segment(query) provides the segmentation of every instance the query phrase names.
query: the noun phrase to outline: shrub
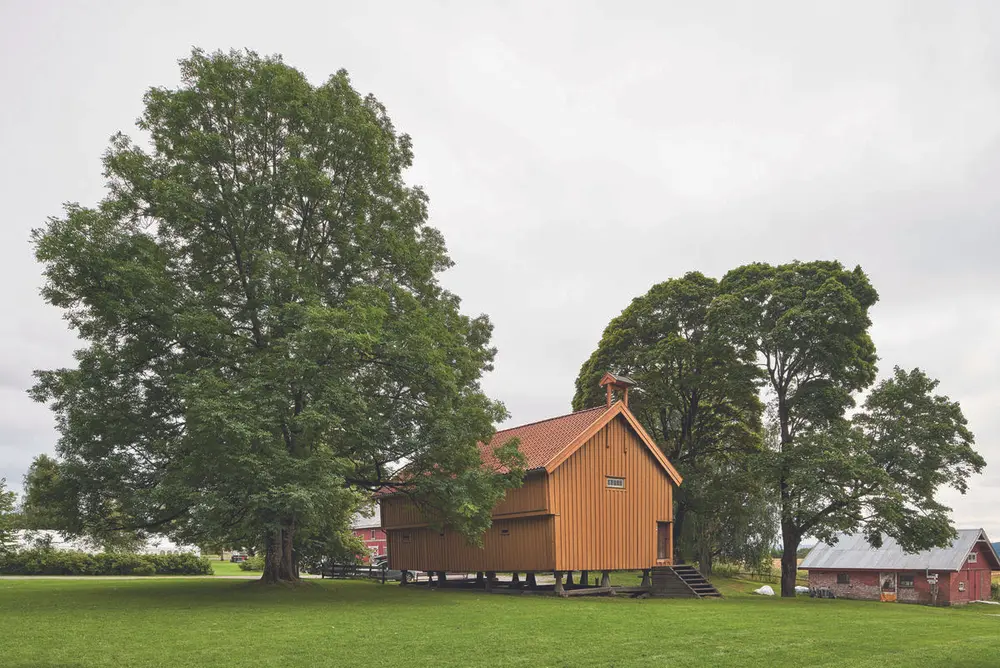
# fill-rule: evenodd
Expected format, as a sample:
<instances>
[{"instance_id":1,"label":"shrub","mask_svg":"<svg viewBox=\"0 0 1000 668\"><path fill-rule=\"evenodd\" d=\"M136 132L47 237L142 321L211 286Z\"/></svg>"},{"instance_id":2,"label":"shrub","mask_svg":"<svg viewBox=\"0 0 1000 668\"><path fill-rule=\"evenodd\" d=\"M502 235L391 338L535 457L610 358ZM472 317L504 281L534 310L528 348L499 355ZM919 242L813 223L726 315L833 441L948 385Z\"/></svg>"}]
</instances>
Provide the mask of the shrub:
<instances>
[{"instance_id":1,"label":"shrub","mask_svg":"<svg viewBox=\"0 0 1000 668\"><path fill-rule=\"evenodd\" d=\"M262 572L264 568L264 557L261 555L254 555L239 563L239 568L244 571Z\"/></svg>"},{"instance_id":2,"label":"shrub","mask_svg":"<svg viewBox=\"0 0 1000 668\"><path fill-rule=\"evenodd\" d=\"M28 549L0 555L0 574L16 575L209 575L213 573L209 559L191 554L180 554L158 555L107 553L91 554L75 551L44 549Z\"/></svg>"},{"instance_id":3,"label":"shrub","mask_svg":"<svg viewBox=\"0 0 1000 668\"><path fill-rule=\"evenodd\" d=\"M1000 583L996 582L991 582L991 597L993 600L1000 601Z\"/></svg>"}]
</instances>

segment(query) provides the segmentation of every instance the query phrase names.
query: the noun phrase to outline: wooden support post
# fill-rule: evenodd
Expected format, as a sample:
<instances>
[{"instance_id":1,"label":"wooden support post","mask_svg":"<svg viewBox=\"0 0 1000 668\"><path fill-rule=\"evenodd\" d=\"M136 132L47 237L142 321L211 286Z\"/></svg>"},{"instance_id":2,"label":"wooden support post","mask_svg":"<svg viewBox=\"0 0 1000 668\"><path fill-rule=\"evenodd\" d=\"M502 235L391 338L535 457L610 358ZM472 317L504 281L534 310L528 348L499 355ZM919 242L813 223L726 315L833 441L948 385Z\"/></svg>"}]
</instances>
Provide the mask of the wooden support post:
<instances>
[{"instance_id":1,"label":"wooden support post","mask_svg":"<svg viewBox=\"0 0 1000 668\"><path fill-rule=\"evenodd\" d=\"M496 572L485 572L485 590L490 593L496 580Z\"/></svg>"},{"instance_id":2,"label":"wooden support post","mask_svg":"<svg viewBox=\"0 0 1000 668\"><path fill-rule=\"evenodd\" d=\"M600 586L603 587L611 587L610 580L610 571L602 571L602 576Z\"/></svg>"},{"instance_id":3,"label":"wooden support post","mask_svg":"<svg viewBox=\"0 0 1000 668\"><path fill-rule=\"evenodd\" d=\"M589 571L583 570L580 575L579 583L584 586L590 586L589 579Z\"/></svg>"},{"instance_id":4,"label":"wooden support post","mask_svg":"<svg viewBox=\"0 0 1000 668\"><path fill-rule=\"evenodd\" d=\"M651 587L650 573L650 569L645 569L641 572L643 572L641 586L647 588Z\"/></svg>"},{"instance_id":5,"label":"wooden support post","mask_svg":"<svg viewBox=\"0 0 1000 668\"><path fill-rule=\"evenodd\" d=\"M442 587L446 586L447 580L446 572L442 571L437 572L438 578L438 585Z\"/></svg>"},{"instance_id":6,"label":"wooden support post","mask_svg":"<svg viewBox=\"0 0 1000 668\"><path fill-rule=\"evenodd\" d=\"M568 571L566 575L566 581L565 583L567 587L573 586L574 582L573 581L573 571Z\"/></svg>"},{"instance_id":7,"label":"wooden support post","mask_svg":"<svg viewBox=\"0 0 1000 668\"><path fill-rule=\"evenodd\" d=\"M565 596L566 594L563 585L563 571L554 571L555 581L555 585L554 590L557 596Z\"/></svg>"},{"instance_id":8,"label":"wooden support post","mask_svg":"<svg viewBox=\"0 0 1000 668\"><path fill-rule=\"evenodd\" d=\"M537 584L535 574L534 572L527 572L526 575L526 582L527 586L531 589L537 589Z\"/></svg>"},{"instance_id":9,"label":"wooden support post","mask_svg":"<svg viewBox=\"0 0 1000 668\"><path fill-rule=\"evenodd\" d=\"M404 586L408 584L409 571L405 570L401 570L400 586Z\"/></svg>"},{"instance_id":10,"label":"wooden support post","mask_svg":"<svg viewBox=\"0 0 1000 668\"><path fill-rule=\"evenodd\" d=\"M483 585L484 583L484 576L483 572L477 572L476 575L475 583L478 585Z\"/></svg>"},{"instance_id":11,"label":"wooden support post","mask_svg":"<svg viewBox=\"0 0 1000 668\"><path fill-rule=\"evenodd\" d=\"M519 579L519 575L518 572L513 572L510 586L514 589L521 589L521 583Z\"/></svg>"}]
</instances>

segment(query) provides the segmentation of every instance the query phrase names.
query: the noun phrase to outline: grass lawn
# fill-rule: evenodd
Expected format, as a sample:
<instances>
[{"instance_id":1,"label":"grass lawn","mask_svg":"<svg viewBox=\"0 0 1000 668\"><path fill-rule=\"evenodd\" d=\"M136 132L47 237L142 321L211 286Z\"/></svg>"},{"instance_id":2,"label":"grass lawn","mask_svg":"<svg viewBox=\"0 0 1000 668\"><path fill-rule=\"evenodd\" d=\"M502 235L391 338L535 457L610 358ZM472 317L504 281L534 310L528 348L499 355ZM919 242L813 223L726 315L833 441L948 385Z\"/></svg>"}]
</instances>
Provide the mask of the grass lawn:
<instances>
[{"instance_id":1,"label":"grass lawn","mask_svg":"<svg viewBox=\"0 0 1000 668\"><path fill-rule=\"evenodd\" d=\"M671 666L996 666L1000 657L1000 609L985 605L957 609L804 598L785 600L745 595L758 584L730 580L718 583L728 598L719 601L610 598L576 599L437 591L358 581L310 581L297 588L268 588L247 580L179 579L82 580L78 579L0 580L0 663L7 668L51 666L183 666L228 665L277 666Z\"/></svg>"},{"instance_id":2,"label":"grass lawn","mask_svg":"<svg viewBox=\"0 0 1000 668\"><path fill-rule=\"evenodd\" d=\"M214 573L214 575L230 575L251 576L256 575L259 577L260 573L256 573L244 571L239 568L240 564L227 561L220 561L216 559L211 562Z\"/></svg>"}]
</instances>

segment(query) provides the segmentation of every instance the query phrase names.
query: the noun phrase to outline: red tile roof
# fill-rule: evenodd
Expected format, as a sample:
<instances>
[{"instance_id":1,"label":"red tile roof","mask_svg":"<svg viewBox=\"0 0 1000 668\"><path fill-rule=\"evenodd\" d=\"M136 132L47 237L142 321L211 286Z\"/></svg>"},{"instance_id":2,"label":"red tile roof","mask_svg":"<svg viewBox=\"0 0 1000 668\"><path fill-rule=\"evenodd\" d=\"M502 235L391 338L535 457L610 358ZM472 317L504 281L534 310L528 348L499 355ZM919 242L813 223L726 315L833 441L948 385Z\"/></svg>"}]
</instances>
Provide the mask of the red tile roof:
<instances>
[{"instance_id":1,"label":"red tile roof","mask_svg":"<svg viewBox=\"0 0 1000 668\"><path fill-rule=\"evenodd\" d=\"M493 455L493 449L516 437L520 440L519 449L526 459L525 470L539 469L544 467L605 413L611 409L605 405L496 432L489 445L479 444L481 458L487 468L505 471Z\"/></svg>"}]
</instances>

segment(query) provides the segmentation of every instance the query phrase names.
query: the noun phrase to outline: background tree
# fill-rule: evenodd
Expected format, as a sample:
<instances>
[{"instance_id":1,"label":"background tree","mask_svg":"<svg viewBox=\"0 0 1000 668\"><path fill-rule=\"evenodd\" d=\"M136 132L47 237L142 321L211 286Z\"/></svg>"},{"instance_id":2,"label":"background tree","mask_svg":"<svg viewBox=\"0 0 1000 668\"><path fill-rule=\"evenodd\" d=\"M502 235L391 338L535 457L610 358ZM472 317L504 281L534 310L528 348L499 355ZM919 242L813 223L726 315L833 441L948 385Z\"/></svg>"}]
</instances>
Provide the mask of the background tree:
<instances>
[{"instance_id":1,"label":"background tree","mask_svg":"<svg viewBox=\"0 0 1000 668\"><path fill-rule=\"evenodd\" d=\"M14 549L15 545L14 535L15 531L20 528L17 514L15 510L16 496L14 492L6 489L6 479L0 477L0 553Z\"/></svg>"},{"instance_id":2,"label":"background tree","mask_svg":"<svg viewBox=\"0 0 1000 668\"><path fill-rule=\"evenodd\" d=\"M747 475L746 457L760 450L761 403L758 395L760 378L752 355L733 345L713 323L711 313L719 290L718 282L697 272L653 286L645 295L637 298L606 327L597 349L583 365L576 381L573 409L602 405L607 399L598 379L608 370L630 375L637 383L637 389L630 394L630 408L686 480L675 494L674 544L680 560L698 556L702 569L710 571L712 558L727 535L735 536L746 523L731 500L761 493L760 483ZM690 513L698 516L699 531L684 531ZM758 503L744 508L761 508ZM721 484L728 493L719 493Z\"/></svg>"},{"instance_id":3,"label":"background tree","mask_svg":"<svg viewBox=\"0 0 1000 668\"><path fill-rule=\"evenodd\" d=\"M931 394L936 384L918 371L897 375L876 387L855 419L849 420L845 412L855 405L854 394L870 386L875 377L876 350L869 335L869 310L878 296L860 267L848 272L837 262L794 263L775 267L761 263L730 271L722 280L718 323L753 351L766 375L778 436L776 449L763 457L780 504L782 544L782 596L793 596L797 569L796 553L805 534L829 539L834 532L861 529L877 544L883 531L915 550L946 544L954 535L946 509L933 499L938 485L949 484L963 492L967 476L985 464L972 448L972 439L958 405ZM899 423L891 433L883 431L893 422Z\"/></svg>"},{"instance_id":4,"label":"background tree","mask_svg":"<svg viewBox=\"0 0 1000 668\"><path fill-rule=\"evenodd\" d=\"M25 528L33 530L62 530L73 523L76 512L75 495L65 486L60 484L59 464L56 459L46 454L41 454L34 459L24 477L24 492L22 502L22 511Z\"/></svg>"},{"instance_id":5,"label":"background tree","mask_svg":"<svg viewBox=\"0 0 1000 668\"><path fill-rule=\"evenodd\" d=\"M44 299L61 309L86 346L76 353L76 368L38 372L33 397L52 404L59 430L59 486L77 504L66 528L89 535L129 529L164 532L184 541L243 539L266 547L264 581L295 580L296 532L348 521L360 490L375 490L391 480L394 463L406 461L414 474L397 486L438 510L442 519L471 536L488 526L492 506L521 475L510 448L504 453L513 470L507 476L481 470L476 441L489 439L505 410L482 393L478 381L494 360L489 319L460 314L458 298L441 287L436 276L450 264L440 232L427 225L427 197L402 179L413 158L409 136L398 134L379 101L358 95L342 70L317 87L279 59L243 52L207 54L197 50L181 64L181 87L150 89L138 126L152 139L147 149L118 133L104 158L109 193L96 209L73 205L34 234L35 253L45 270Z\"/></svg>"}]
</instances>

